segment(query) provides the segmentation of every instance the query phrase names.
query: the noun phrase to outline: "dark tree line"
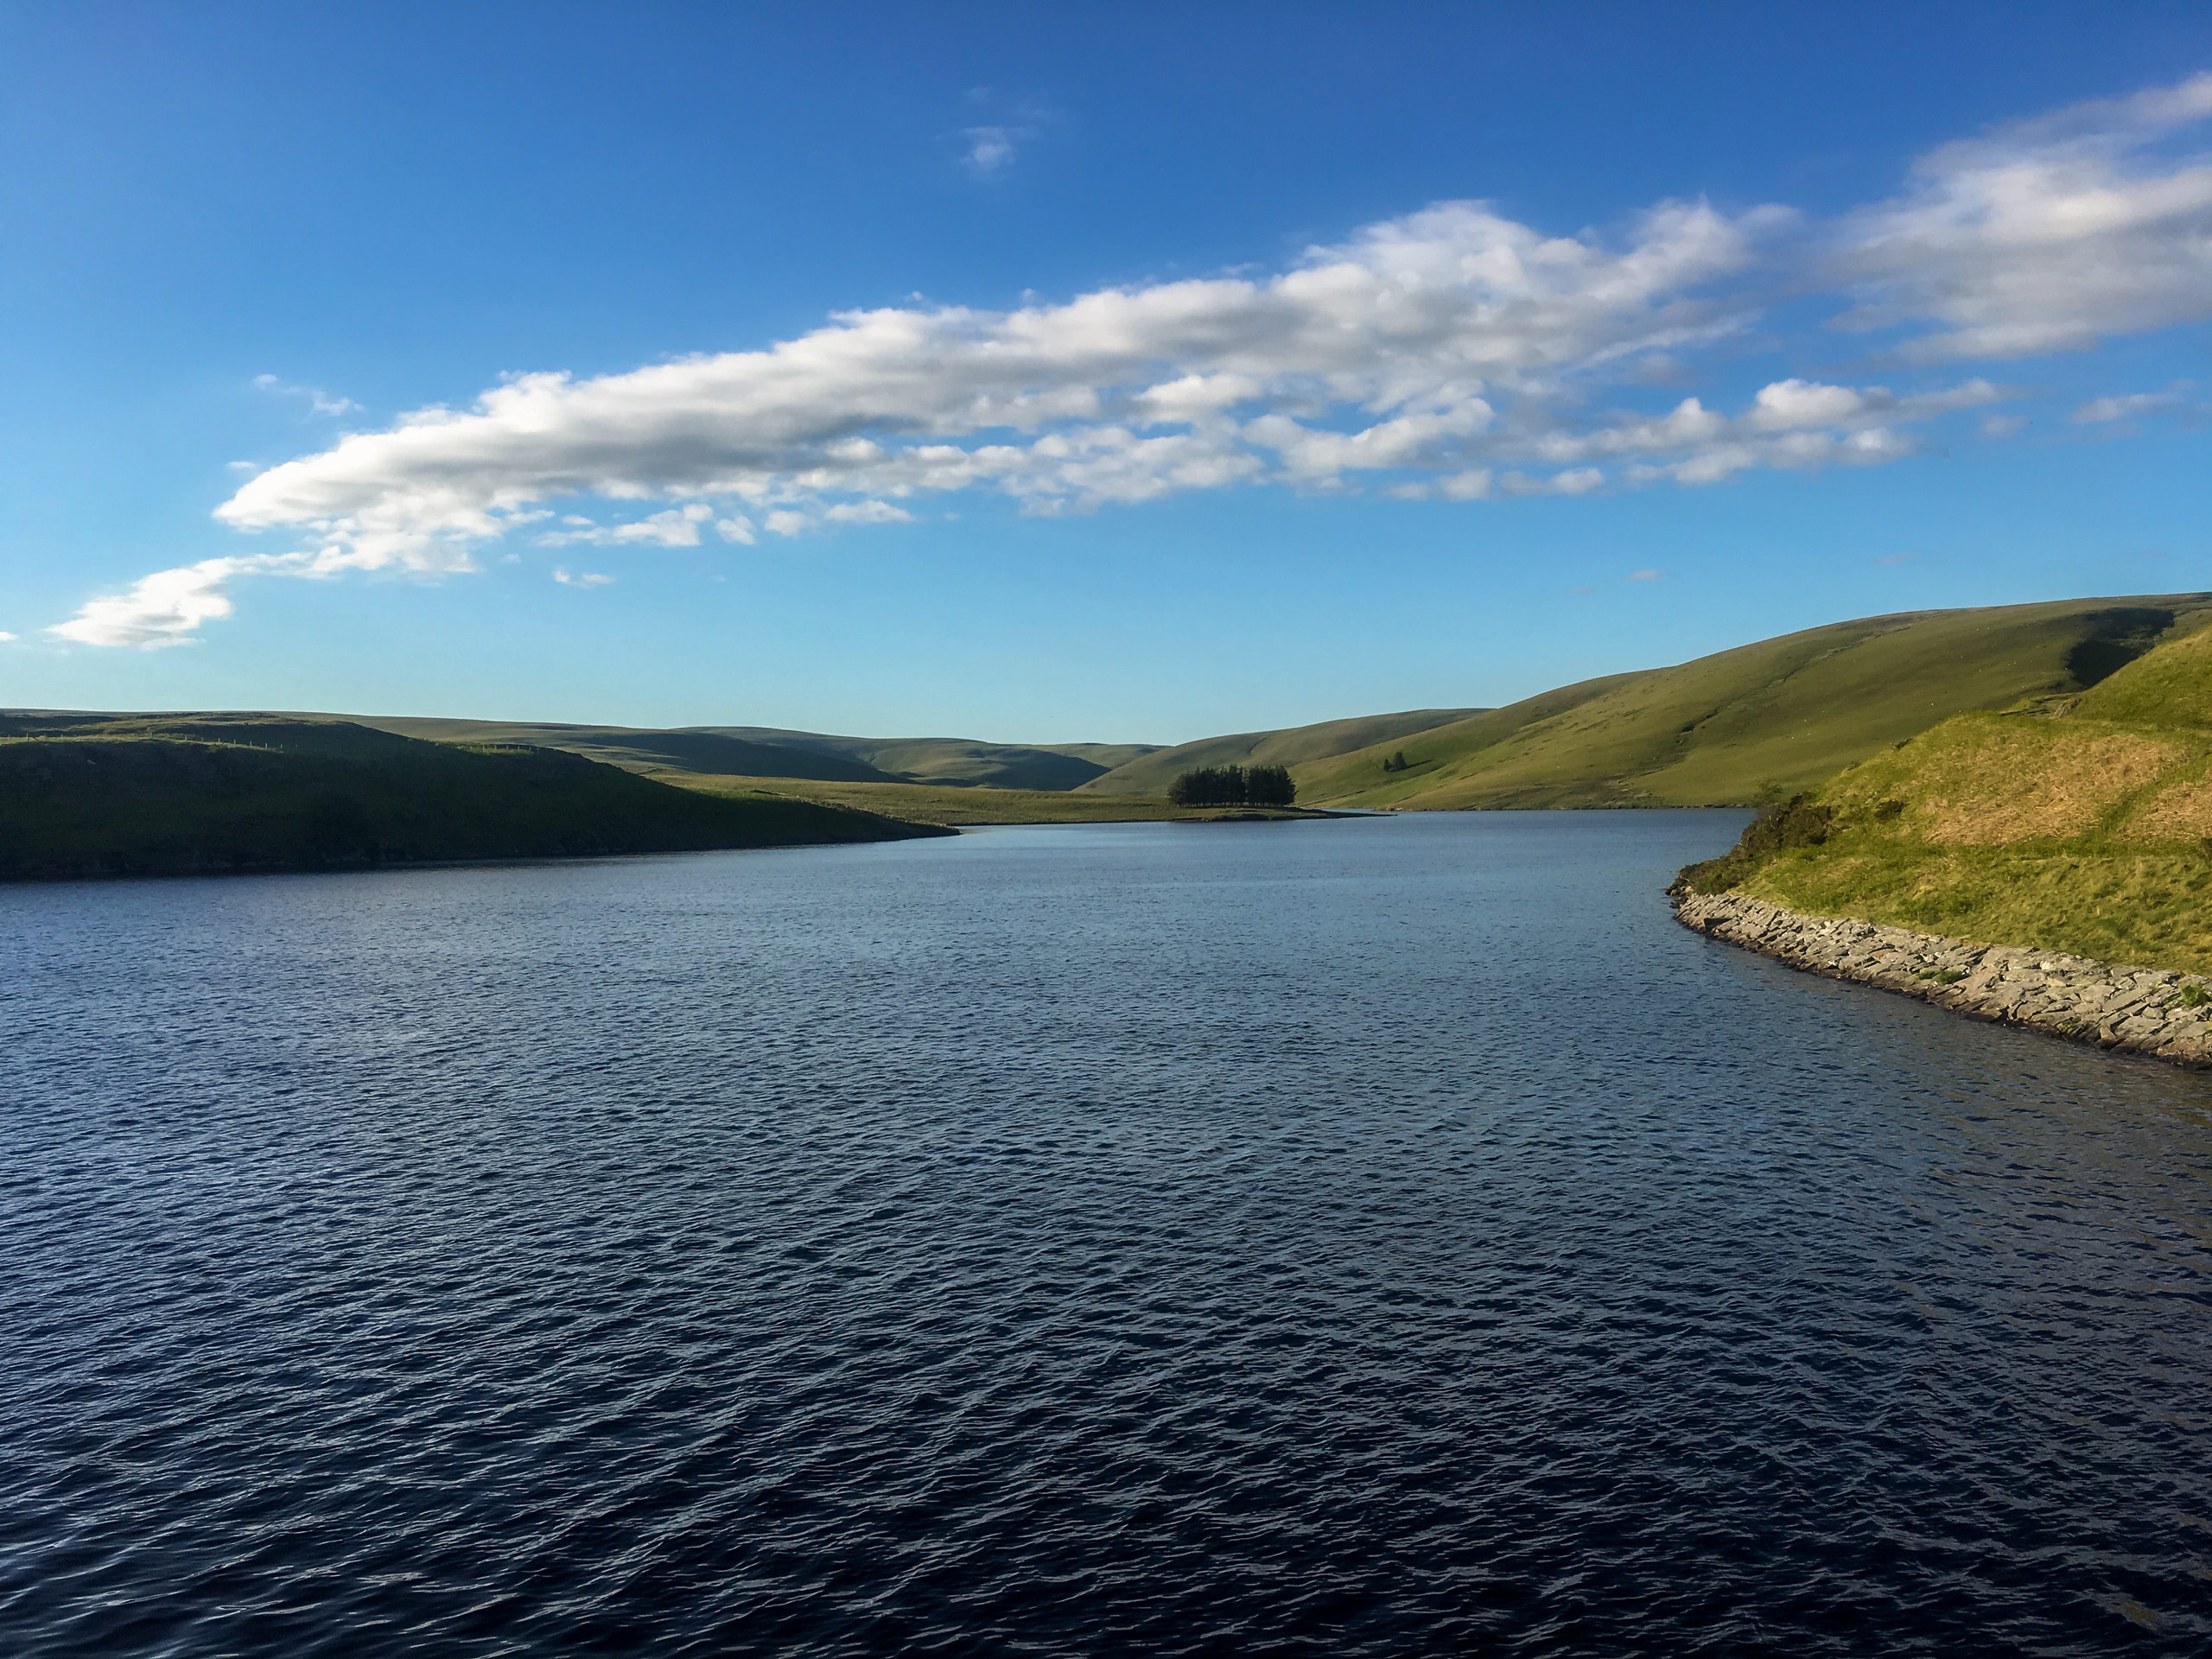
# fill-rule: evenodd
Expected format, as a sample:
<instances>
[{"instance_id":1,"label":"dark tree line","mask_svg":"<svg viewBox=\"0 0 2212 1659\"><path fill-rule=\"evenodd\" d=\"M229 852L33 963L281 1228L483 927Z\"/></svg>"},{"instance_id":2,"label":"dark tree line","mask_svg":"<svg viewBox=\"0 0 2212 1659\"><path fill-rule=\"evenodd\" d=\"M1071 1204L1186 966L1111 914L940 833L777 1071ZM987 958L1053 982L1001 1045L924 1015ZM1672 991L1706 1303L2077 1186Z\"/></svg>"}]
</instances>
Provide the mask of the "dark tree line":
<instances>
[{"instance_id":1,"label":"dark tree line","mask_svg":"<svg viewBox=\"0 0 2212 1659\"><path fill-rule=\"evenodd\" d=\"M1287 806L1294 804L1297 789L1286 767L1279 766L1232 766L1198 768L1179 775L1169 787L1169 799L1174 804L1185 806Z\"/></svg>"}]
</instances>

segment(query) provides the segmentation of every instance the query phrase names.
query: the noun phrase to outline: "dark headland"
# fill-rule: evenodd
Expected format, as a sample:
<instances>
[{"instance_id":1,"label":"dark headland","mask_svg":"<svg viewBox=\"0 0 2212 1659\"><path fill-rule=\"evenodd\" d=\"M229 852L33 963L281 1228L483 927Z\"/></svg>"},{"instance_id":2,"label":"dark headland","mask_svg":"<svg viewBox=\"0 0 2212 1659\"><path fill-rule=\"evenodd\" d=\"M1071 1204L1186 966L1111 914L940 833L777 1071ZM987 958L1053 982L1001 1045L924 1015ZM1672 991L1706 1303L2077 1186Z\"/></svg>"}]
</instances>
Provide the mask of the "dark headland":
<instances>
[{"instance_id":1,"label":"dark headland","mask_svg":"<svg viewBox=\"0 0 2212 1659\"><path fill-rule=\"evenodd\" d=\"M680 789L559 750L433 744L346 721L232 715L99 716L16 714L0 717L0 876L15 880L364 868L410 862L684 851L891 840L950 832L844 806L776 798L737 800Z\"/></svg>"}]
</instances>

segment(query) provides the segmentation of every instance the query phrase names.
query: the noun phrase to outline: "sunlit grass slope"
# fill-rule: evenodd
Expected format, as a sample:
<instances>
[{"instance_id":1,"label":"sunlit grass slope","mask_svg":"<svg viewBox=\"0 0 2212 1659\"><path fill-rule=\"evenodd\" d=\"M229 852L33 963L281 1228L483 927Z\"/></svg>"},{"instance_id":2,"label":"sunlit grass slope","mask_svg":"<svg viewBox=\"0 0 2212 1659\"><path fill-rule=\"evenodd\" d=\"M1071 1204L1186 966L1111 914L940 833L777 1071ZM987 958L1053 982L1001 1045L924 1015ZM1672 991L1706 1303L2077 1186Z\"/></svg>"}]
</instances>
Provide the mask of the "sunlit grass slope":
<instances>
[{"instance_id":1,"label":"sunlit grass slope","mask_svg":"<svg viewBox=\"0 0 2212 1659\"><path fill-rule=\"evenodd\" d=\"M548 749L485 749L429 743L340 721L223 715L115 717L0 715L0 877L28 878L356 867L387 862L689 850L897 839L934 830L842 806L784 798L721 799L675 788L582 757Z\"/></svg>"},{"instance_id":2,"label":"sunlit grass slope","mask_svg":"<svg viewBox=\"0 0 2212 1659\"><path fill-rule=\"evenodd\" d=\"M2061 698L2006 713L1963 715L1846 769L1815 789L1798 818L1821 836L1756 859L1721 861L1699 886L1727 886L1812 913L1853 916L1934 932L2082 954L2129 963L2212 973L2212 626L2162 645L2077 698Z\"/></svg>"},{"instance_id":3,"label":"sunlit grass slope","mask_svg":"<svg viewBox=\"0 0 2212 1659\"><path fill-rule=\"evenodd\" d=\"M1679 666L1589 682L1408 737L1293 768L1303 802L1417 809L1743 804L1782 798L1810 787L1838 769L1967 710L2002 709L2029 698L2076 693L2165 637L2212 613L2212 595L2196 594L1908 613L1836 624L1720 652ZM1387 772L1383 764L1402 749L1408 769Z\"/></svg>"},{"instance_id":4,"label":"sunlit grass slope","mask_svg":"<svg viewBox=\"0 0 2212 1659\"><path fill-rule=\"evenodd\" d=\"M1178 774L1198 767L1254 764L1294 766L1382 743L1446 724L1478 711L1463 709L1417 710L1344 719L1298 728L1211 737L1147 753L1080 785L1087 792L1121 794L1162 794Z\"/></svg>"}]
</instances>

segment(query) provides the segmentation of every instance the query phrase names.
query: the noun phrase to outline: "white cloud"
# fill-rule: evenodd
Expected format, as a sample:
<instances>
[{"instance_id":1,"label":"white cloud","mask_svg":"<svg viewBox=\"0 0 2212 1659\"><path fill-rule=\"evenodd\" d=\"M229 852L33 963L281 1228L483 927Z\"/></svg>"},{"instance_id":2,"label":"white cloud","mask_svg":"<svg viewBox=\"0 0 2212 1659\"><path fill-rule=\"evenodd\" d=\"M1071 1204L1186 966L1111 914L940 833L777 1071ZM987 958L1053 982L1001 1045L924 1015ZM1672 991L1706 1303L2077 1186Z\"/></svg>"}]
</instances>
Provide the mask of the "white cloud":
<instances>
[{"instance_id":1,"label":"white cloud","mask_svg":"<svg viewBox=\"0 0 2212 1659\"><path fill-rule=\"evenodd\" d=\"M1979 429L1983 436L1992 439L2003 439L2016 435L2031 423L2027 417L2013 415L1993 415L1982 418Z\"/></svg>"},{"instance_id":2,"label":"white cloud","mask_svg":"<svg viewBox=\"0 0 2212 1659\"><path fill-rule=\"evenodd\" d=\"M61 638L88 645L156 649L188 643L192 633L205 622L230 615L234 607L222 588L227 581L251 569L270 568L269 560L220 556L148 575L121 594L98 597L83 606L75 617L48 630Z\"/></svg>"},{"instance_id":3,"label":"white cloud","mask_svg":"<svg viewBox=\"0 0 2212 1659\"><path fill-rule=\"evenodd\" d=\"M1751 467L1813 469L1832 465L1872 466L1915 454L1918 444L1894 429L2016 395L1980 378L1925 393L1898 397L1882 386L1846 387L1793 378L1762 387L1743 414L1732 417L1688 397L1664 416L1624 416L1580 430L1557 430L1537 435L1524 446L1532 455L1554 463L1632 456L1621 478L1632 485L1669 480L1689 486L1717 483ZM1517 474L1500 486L1510 493L1579 493L1593 487L1594 467L1539 481Z\"/></svg>"},{"instance_id":4,"label":"white cloud","mask_svg":"<svg viewBox=\"0 0 2212 1659\"><path fill-rule=\"evenodd\" d=\"M859 502L834 504L824 509L820 516L823 522L840 524L886 524L914 522L914 514L883 501L870 500Z\"/></svg>"},{"instance_id":5,"label":"white cloud","mask_svg":"<svg viewBox=\"0 0 2212 1659\"><path fill-rule=\"evenodd\" d=\"M989 180L1001 176L1016 157L1018 143L1035 136L1033 129L1001 125L982 125L964 129L962 135L966 149L962 161L970 173L980 179Z\"/></svg>"},{"instance_id":6,"label":"white cloud","mask_svg":"<svg viewBox=\"0 0 2212 1659\"><path fill-rule=\"evenodd\" d=\"M89 604L63 635L99 643L168 644L229 610L224 585L237 575L392 569L433 576L469 569L484 543L566 511L537 536L546 545L697 547L708 528L728 543L914 518L918 504L958 491L985 491L1048 515L1263 482L1461 501L1661 483L1713 485L1751 468L1883 464L1928 448L1915 427L2014 395L1980 378L1929 391L1777 378L1732 415L1712 391L1678 398L1669 410L1586 412L1610 395L1688 377L1704 350L1744 338L1774 296L1826 280L1857 301L1844 326L1921 327L1899 351L1907 360L2065 348L2112 332L2212 315L2212 163L2171 149L2212 111L2211 74L2174 87L2073 109L1930 153L1901 194L1812 236L1783 207L1729 214L1702 202L1666 201L1609 234L1548 235L1476 201L1444 202L1315 248L1280 273L1135 283L1001 311L918 303L837 315L823 327L760 350L697 356L582 380L558 372L513 374L464 408L430 407L253 475L215 513L227 526L298 538L288 554L201 561ZM1008 164L1027 115L967 130L970 163L988 172ZM268 387L329 410L346 402L264 377ZM624 520L569 510L596 500Z\"/></svg>"},{"instance_id":7,"label":"white cloud","mask_svg":"<svg viewBox=\"0 0 2212 1659\"><path fill-rule=\"evenodd\" d=\"M1297 454L1301 476L1376 461L1395 465L1429 440L1474 432L1491 418L1482 387L1548 382L1645 349L1711 338L1737 327L1738 313L1697 298L1699 286L1748 264L1762 215L1732 219L1701 205L1672 204L1647 215L1618 250L1589 238L1545 238L1474 204L1459 202L1375 226L1272 279L1213 278L1107 290L1003 314L949 308L861 312L768 350L696 358L584 381L550 372L513 377L464 411L434 407L253 478L217 514L241 530L312 526L385 563L413 563L433 544L496 534L499 516L558 495L730 497L769 506L827 494L906 494L977 486L1079 506L1246 477L1261 469L1224 405L1264 397L1274 404L1254 438ZM1325 430L1313 419L1346 408L1371 416L1354 432ZM1144 428L1190 426L1159 442Z\"/></svg>"},{"instance_id":8,"label":"white cloud","mask_svg":"<svg viewBox=\"0 0 2212 1659\"><path fill-rule=\"evenodd\" d=\"M0 631L0 643L10 643L16 641L17 636L11 632Z\"/></svg>"},{"instance_id":9,"label":"white cloud","mask_svg":"<svg viewBox=\"0 0 2212 1659\"><path fill-rule=\"evenodd\" d=\"M1936 331L1908 340L1900 350L1908 360L2013 356L2087 346L2101 337L2212 316L2212 158L2202 150L2177 155L2171 141L2212 118L2212 72L2173 86L2083 104L1937 149L1919 161L1906 194L1852 215L1842 225L1835 271L1860 289L1861 302L1838 326L1861 329L1933 321Z\"/></svg>"},{"instance_id":10,"label":"white cloud","mask_svg":"<svg viewBox=\"0 0 2212 1659\"><path fill-rule=\"evenodd\" d=\"M2183 394L2193 383L2183 380L2163 392L2131 394L2101 397L2085 403L2073 411L2069 420L2077 424L2105 423L2138 416L2171 412L2185 408L2188 401Z\"/></svg>"},{"instance_id":11,"label":"white cloud","mask_svg":"<svg viewBox=\"0 0 2212 1659\"><path fill-rule=\"evenodd\" d=\"M601 526L579 515L566 515L563 522L583 527L543 534L537 538L541 545L554 546L576 544L689 547L701 544L700 527L714 518L713 509L702 504L694 503L651 515L641 520L609 526Z\"/></svg>"},{"instance_id":12,"label":"white cloud","mask_svg":"<svg viewBox=\"0 0 2212 1659\"><path fill-rule=\"evenodd\" d=\"M1555 495L1574 496L1588 493L1604 486L1607 480L1603 471L1594 467L1566 470L1546 477L1534 477L1517 471L1508 472L1496 478L1493 484L1498 493L1509 496Z\"/></svg>"},{"instance_id":13,"label":"white cloud","mask_svg":"<svg viewBox=\"0 0 2212 1659\"><path fill-rule=\"evenodd\" d=\"M586 588L597 588L613 584L617 579L610 575L588 572L573 573L565 568L556 568L552 573L553 580L557 583Z\"/></svg>"},{"instance_id":14,"label":"white cloud","mask_svg":"<svg viewBox=\"0 0 2212 1659\"><path fill-rule=\"evenodd\" d=\"M309 416L336 416L359 410L362 406L350 398L324 391L313 386L284 382L273 374L264 373L255 377L251 384L257 390L275 395L305 399L309 404ZM251 463L232 463L236 466Z\"/></svg>"}]
</instances>

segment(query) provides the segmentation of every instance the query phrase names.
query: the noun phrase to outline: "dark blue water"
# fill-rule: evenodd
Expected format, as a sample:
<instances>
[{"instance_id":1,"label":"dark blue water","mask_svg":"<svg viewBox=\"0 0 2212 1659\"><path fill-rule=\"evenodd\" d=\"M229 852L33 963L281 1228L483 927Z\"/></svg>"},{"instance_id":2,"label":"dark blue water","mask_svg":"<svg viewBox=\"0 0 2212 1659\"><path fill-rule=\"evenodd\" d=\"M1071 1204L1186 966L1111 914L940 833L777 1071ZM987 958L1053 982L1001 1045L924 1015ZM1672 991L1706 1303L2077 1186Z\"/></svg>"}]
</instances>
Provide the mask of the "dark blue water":
<instances>
[{"instance_id":1,"label":"dark blue water","mask_svg":"<svg viewBox=\"0 0 2212 1659\"><path fill-rule=\"evenodd\" d=\"M1374 823L1001 829L941 842L528 867L6 889L0 912L0 1653L46 1655L2189 1653L2212 1643L2212 1078L2089 1052L1789 971L1675 928L1658 891L1675 866L1730 842L1732 814L1447 815Z\"/></svg>"}]
</instances>

